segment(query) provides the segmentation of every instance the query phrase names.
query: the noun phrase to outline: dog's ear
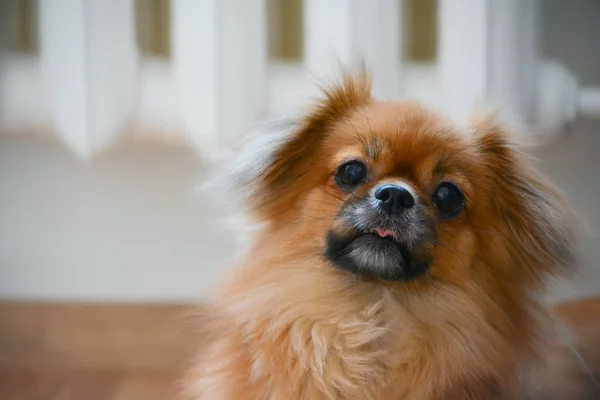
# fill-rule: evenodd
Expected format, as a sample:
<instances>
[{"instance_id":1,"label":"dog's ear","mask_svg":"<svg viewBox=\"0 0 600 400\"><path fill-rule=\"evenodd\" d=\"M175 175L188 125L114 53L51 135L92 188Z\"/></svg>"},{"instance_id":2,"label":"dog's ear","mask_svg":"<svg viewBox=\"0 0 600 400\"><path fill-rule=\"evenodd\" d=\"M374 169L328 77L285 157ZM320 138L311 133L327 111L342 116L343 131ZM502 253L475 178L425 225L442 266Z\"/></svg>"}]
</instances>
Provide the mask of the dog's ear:
<instances>
[{"instance_id":1,"label":"dog's ear","mask_svg":"<svg viewBox=\"0 0 600 400\"><path fill-rule=\"evenodd\" d=\"M319 168L323 162L322 143L332 125L346 116L351 112L371 102L371 81L369 76L364 72L360 74L346 74L342 82L322 89L322 97L305 116L296 121L273 124L265 131L260 132L248 143L242 146L240 153L229 161L234 172L228 176L235 189L243 194L244 205L259 219L278 219L298 209L298 202L302 195L323 177L323 169Z\"/></svg>"},{"instance_id":2,"label":"dog's ear","mask_svg":"<svg viewBox=\"0 0 600 400\"><path fill-rule=\"evenodd\" d=\"M537 281L549 274L559 274L567 269L575 266L576 260L575 242L576 237L574 229L576 219L567 202L558 189L540 174L535 167L532 158L523 152L518 141L518 133L508 129L495 115L490 115L473 122L477 144L483 156L482 160L489 175L491 205L505 227L506 233L502 240L510 241L506 247L512 252L510 256L515 265L522 273L531 273L531 277Z\"/></svg>"}]
</instances>

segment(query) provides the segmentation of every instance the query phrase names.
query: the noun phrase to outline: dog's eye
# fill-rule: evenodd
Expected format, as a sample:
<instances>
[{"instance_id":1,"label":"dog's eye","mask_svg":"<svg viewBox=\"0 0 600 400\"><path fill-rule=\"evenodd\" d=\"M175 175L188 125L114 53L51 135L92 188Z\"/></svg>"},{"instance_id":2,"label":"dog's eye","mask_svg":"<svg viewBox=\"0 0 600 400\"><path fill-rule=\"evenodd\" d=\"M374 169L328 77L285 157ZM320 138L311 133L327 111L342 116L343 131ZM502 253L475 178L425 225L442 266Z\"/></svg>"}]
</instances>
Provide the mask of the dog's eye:
<instances>
[{"instance_id":1,"label":"dog's eye","mask_svg":"<svg viewBox=\"0 0 600 400\"><path fill-rule=\"evenodd\" d=\"M336 174L336 180L339 185L346 188L350 188L358 185L364 183L366 178L367 170L365 165L358 161L354 160L345 163L340 166Z\"/></svg>"},{"instance_id":2,"label":"dog's eye","mask_svg":"<svg viewBox=\"0 0 600 400\"><path fill-rule=\"evenodd\" d=\"M461 190L455 185L445 181L438 186L433 195L433 202L444 218L452 218L457 216L464 208L464 196Z\"/></svg>"}]
</instances>

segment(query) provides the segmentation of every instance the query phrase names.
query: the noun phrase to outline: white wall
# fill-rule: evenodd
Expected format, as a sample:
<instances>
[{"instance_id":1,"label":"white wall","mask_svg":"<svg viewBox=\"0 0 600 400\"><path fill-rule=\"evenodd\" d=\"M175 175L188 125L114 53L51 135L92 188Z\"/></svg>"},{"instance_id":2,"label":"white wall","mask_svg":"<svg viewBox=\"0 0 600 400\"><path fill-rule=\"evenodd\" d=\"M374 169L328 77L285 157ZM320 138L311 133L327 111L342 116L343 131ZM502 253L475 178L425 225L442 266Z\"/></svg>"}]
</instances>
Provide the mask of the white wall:
<instances>
[{"instance_id":1,"label":"white wall","mask_svg":"<svg viewBox=\"0 0 600 400\"><path fill-rule=\"evenodd\" d=\"M18 298L159 301L184 301L198 298L215 284L227 267L223 260L232 252L231 236L222 229L209 206L210 198L196 196L191 192L201 180L202 165L191 151L181 148L170 148L139 144L112 151L88 165L82 164L54 142L0 137L0 297ZM553 299L559 299L600 294L600 214L596 211L600 203L600 156L600 121L582 121L570 135L540 150L544 168L568 194L594 235L584 238L582 245L584 259L582 273L572 284L554 288Z\"/></svg>"},{"instance_id":2,"label":"white wall","mask_svg":"<svg viewBox=\"0 0 600 400\"><path fill-rule=\"evenodd\" d=\"M193 192L200 180L202 166L191 150L141 145L123 148L102 156L88 165L83 164L57 144L46 140L0 138L0 297L60 299L145 300L189 300L213 285L219 274L219 266L230 251L228 235L220 229L205 199L195 196Z\"/></svg>"}]
</instances>

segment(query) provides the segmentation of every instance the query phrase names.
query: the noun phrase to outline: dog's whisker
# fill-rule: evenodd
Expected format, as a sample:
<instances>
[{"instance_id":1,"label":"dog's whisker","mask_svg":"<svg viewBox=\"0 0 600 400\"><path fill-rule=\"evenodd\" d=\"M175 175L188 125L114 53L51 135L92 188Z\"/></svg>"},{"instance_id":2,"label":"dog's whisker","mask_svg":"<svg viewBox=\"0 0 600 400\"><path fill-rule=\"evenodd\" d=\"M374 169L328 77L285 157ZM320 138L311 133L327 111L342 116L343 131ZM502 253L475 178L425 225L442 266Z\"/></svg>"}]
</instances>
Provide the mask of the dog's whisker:
<instances>
[{"instance_id":1,"label":"dog's whisker","mask_svg":"<svg viewBox=\"0 0 600 400\"><path fill-rule=\"evenodd\" d=\"M460 256L461 253L457 251L450 248L439 241L438 240L434 240L434 242L435 244L440 246L450 252L454 254L459 261L466 267L468 267L468 265Z\"/></svg>"},{"instance_id":2,"label":"dog's whisker","mask_svg":"<svg viewBox=\"0 0 600 400\"><path fill-rule=\"evenodd\" d=\"M447 227L443 229L448 231L455 232L466 232L481 233L485 233L497 235L505 236L506 234L502 232L490 230L474 229L455 229Z\"/></svg>"}]
</instances>

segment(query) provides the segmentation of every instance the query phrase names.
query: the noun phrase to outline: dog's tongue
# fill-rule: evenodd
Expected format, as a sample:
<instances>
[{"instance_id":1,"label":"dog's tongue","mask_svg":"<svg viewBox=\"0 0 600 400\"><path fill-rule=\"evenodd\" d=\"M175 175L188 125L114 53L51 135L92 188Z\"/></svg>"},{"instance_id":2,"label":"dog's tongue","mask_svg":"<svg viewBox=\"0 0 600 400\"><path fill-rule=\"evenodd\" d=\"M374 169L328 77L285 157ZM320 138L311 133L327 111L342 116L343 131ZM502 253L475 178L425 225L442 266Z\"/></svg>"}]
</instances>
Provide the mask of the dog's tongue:
<instances>
[{"instance_id":1,"label":"dog's tongue","mask_svg":"<svg viewBox=\"0 0 600 400\"><path fill-rule=\"evenodd\" d=\"M388 237L394 237L394 235L392 231L386 229L382 229L379 228L375 229L376 234L383 238Z\"/></svg>"}]
</instances>

